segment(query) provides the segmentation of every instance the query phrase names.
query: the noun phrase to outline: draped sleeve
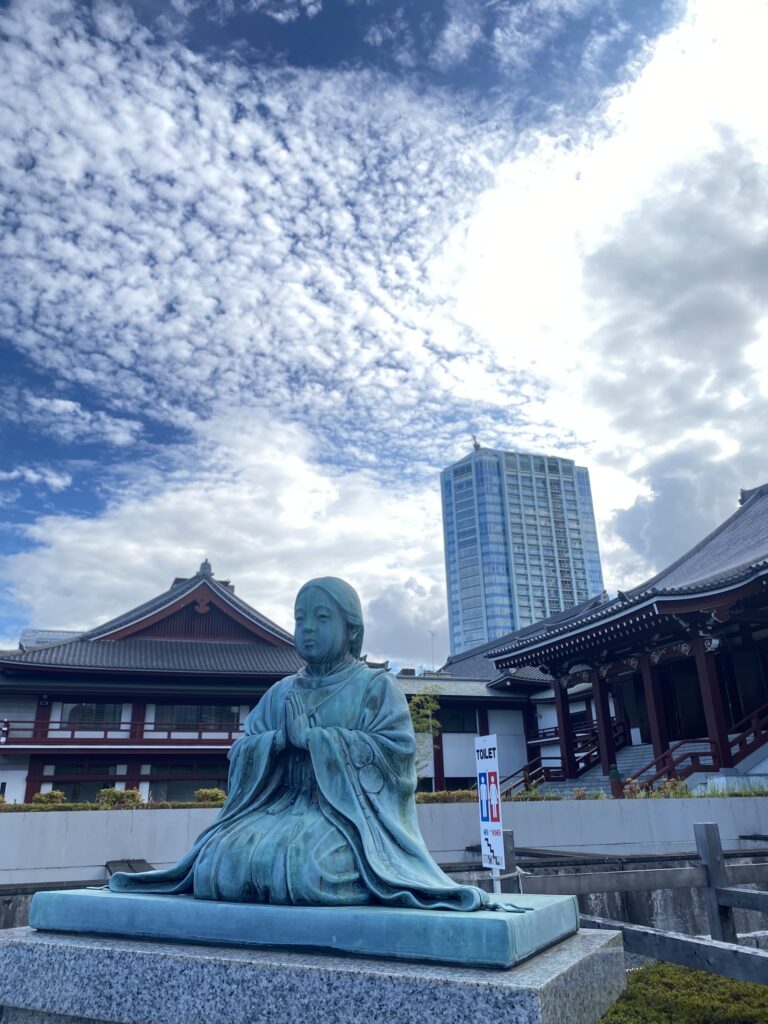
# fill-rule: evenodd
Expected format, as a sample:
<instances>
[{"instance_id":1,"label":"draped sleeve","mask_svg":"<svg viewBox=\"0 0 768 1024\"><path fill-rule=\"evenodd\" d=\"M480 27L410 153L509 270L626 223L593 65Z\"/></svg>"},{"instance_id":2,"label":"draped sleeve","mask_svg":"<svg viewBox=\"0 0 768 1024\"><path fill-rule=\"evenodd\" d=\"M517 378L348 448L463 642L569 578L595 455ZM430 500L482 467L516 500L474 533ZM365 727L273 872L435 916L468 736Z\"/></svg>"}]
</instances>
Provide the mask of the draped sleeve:
<instances>
[{"instance_id":1,"label":"draped sleeve","mask_svg":"<svg viewBox=\"0 0 768 1024\"><path fill-rule=\"evenodd\" d=\"M489 903L486 894L477 887L455 883L436 864L425 846L418 824L415 800L416 780L414 736L407 701L391 674L361 667L360 673L369 676L355 728L315 727L309 731L308 746L325 816L343 833L355 854L359 869L367 887L378 901L417 907L465 910L475 910Z\"/></svg>"},{"instance_id":2,"label":"draped sleeve","mask_svg":"<svg viewBox=\"0 0 768 1024\"><path fill-rule=\"evenodd\" d=\"M140 873L117 872L108 880L111 891L138 891L150 893L178 894L192 891L194 865L201 848L214 834L267 803L281 783L281 760L273 755L279 738L284 735L284 694L293 682L293 677L287 677L271 687L245 720L243 735L231 746L228 756L230 762L227 799L215 821L199 835L192 848L171 868Z\"/></svg>"}]
</instances>

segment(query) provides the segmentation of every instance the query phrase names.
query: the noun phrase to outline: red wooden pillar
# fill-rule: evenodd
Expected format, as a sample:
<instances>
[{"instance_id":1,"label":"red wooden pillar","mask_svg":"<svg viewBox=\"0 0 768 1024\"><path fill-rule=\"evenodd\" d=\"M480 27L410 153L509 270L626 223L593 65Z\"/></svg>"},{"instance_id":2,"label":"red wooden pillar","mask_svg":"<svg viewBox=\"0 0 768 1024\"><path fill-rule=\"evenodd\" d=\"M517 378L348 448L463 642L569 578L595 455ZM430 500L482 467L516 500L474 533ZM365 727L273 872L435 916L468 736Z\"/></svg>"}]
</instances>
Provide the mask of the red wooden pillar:
<instances>
[{"instance_id":1,"label":"red wooden pillar","mask_svg":"<svg viewBox=\"0 0 768 1024\"><path fill-rule=\"evenodd\" d=\"M140 739L143 737L146 711L146 703L133 703L132 706L130 728L130 739Z\"/></svg>"},{"instance_id":2,"label":"red wooden pillar","mask_svg":"<svg viewBox=\"0 0 768 1024\"><path fill-rule=\"evenodd\" d=\"M569 698L566 685L566 680L555 677L553 685L558 728L558 733L561 756L561 761L565 778L577 778L577 773L572 728L569 710Z\"/></svg>"},{"instance_id":3,"label":"red wooden pillar","mask_svg":"<svg viewBox=\"0 0 768 1024\"><path fill-rule=\"evenodd\" d=\"M478 707L477 710L477 714L478 736L485 736L489 735L489 722L487 709Z\"/></svg>"},{"instance_id":4,"label":"red wooden pillar","mask_svg":"<svg viewBox=\"0 0 768 1024\"><path fill-rule=\"evenodd\" d=\"M610 766L615 762L616 755L607 685L606 681L597 670L592 670L590 674L593 693L593 700L597 726L598 742L603 775L609 775Z\"/></svg>"},{"instance_id":5,"label":"red wooden pillar","mask_svg":"<svg viewBox=\"0 0 768 1024\"><path fill-rule=\"evenodd\" d=\"M31 755L29 761L24 800L25 803L31 803L35 793L39 792L41 787L42 782L46 780L43 775L44 756L39 756Z\"/></svg>"},{"instance_id":6,"label":"red wooden pillar","mask_svg":"<svg viewBox=\"0 0 768 1024\"><path fill-rule=\"evenodd\" d=\"M445 790L445 780L444 765L442 745L442 733L438 732L433 738L433 782L435 791L441 791Z\"/></svg>"},{"instance_id":7,"label":"red wooden pillar","mask_svg":"<svg viewBox=\"0 0 768 1024\"><path fill-rule=\"evenodd\" d=\"M141 758L127 758L127 770L125 778L125 790L137 789L138 791L141 779Z\"/></svg>"},{"instance_id":8,"label":"red wooden pillar","mask_svg":"<svg viewBox=\"0 0 768 1024\"><path fill-rule=\"evenodd\" d=\"M51 715L51 711L50 702L47 696L41 696L38 700L33 731L33 738L38 739L47 737L48 733Z\"/></svg>"},{"instance_id":9,"label":"red wooden pillar","mask_svg":"<svg viewBox=\"0 0 768 1024\"><path fill-rule=\"evenodd\" d=\"M713 654L706 649L704 637L697 637L693 643L699 685L701 693L708 737L719 761L720 767L732 767L733 762L728 735L727 723L718 676Z\"/></svg>"},{"instance_id":10,"label":"red wooden pillar","mask_svg":"<svg viewBox=\"0 0 768 1024\"><path fill-rule=\"evenodd\" d=\"M654 753L654 758L658 758L669 748L668 731L666 717L661 689L658 666L652 664L648 655L643 653L640 658L640 665L647 711Z\"/></svg>"}]
</instances>

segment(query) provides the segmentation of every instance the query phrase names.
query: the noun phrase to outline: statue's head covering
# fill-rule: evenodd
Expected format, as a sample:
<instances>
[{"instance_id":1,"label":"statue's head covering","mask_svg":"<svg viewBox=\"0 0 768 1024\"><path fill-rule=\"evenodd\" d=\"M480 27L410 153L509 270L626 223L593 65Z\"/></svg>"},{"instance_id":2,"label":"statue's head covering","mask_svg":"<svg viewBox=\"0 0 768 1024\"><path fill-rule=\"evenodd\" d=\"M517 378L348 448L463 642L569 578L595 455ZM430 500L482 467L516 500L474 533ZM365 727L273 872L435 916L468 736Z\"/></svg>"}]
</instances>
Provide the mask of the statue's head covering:
<instances>
[{"instance_id":1,"label":"statue's head covering","mask_svg":"<svg viewBox=\"0 0 768 1024\"><path fill-rule=\"evenodd\" d=\"M333 577L323 577L310 580L301 587L297 594L296 601L305 590L314 587L320 589L332 599L340 609L348 624L350 635L349 652L358 659L361 655L364 631L362 608L358 594L351 585L339 578Z\"/></svg>"}]
</instances>

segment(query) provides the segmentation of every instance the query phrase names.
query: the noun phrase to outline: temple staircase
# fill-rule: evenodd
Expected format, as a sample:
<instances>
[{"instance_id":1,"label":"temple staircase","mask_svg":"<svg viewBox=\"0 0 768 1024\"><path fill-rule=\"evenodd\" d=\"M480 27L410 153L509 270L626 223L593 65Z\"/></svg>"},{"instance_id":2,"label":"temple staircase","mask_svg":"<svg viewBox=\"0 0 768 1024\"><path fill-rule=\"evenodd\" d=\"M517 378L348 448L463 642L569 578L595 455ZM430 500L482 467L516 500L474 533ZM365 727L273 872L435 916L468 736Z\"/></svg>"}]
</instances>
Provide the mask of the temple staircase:
<instances>
[{"instance_id":1,"label":"temple staircase","mask_svg":"<svg viewBox=\"0 0 768 1024\"><path fill-rule=\"evenodd\" d=\"M575 790L586 790L590 793L602 791L610 797L610 781L602 772L599 764L585 771L579 778L544 782L538 790L542 793L570 797ZM653 759L653 748L651 744L642 744L634 746L625 746L616 752L616 763L620 774L623 779L633 774Z\"/></svg>"}]
</instances>

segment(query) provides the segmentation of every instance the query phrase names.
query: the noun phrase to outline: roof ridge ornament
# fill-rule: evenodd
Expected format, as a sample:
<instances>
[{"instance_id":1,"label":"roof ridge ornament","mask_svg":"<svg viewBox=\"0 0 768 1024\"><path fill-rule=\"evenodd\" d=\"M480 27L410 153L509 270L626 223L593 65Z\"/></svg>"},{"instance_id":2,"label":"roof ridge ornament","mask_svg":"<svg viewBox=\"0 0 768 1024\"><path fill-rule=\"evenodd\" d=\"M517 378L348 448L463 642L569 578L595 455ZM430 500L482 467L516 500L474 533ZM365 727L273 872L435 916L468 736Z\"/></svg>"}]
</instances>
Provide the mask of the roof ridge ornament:
<instances>
[{"instance_id":1,"label":"roof ridge ornament","mask_svg":"<svg viewBox=\"0 0 768 1024\"><path fill-rule=\"evenodd\" d=\"M197 574L198 576L209 577L213 577L213 572L212 567L207 556L201 564Z\"/></svg>"}]
</instances>

